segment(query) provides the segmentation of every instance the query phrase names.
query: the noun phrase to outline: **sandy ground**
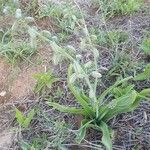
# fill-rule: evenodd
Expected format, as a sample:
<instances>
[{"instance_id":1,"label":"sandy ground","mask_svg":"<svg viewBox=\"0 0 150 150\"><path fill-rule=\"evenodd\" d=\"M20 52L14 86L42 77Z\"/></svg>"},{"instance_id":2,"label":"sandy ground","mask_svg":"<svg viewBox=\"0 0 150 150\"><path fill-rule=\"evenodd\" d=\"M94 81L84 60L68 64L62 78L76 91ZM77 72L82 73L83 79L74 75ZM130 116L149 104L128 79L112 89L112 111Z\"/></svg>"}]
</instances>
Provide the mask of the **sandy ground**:
<instances>
[{"instance_id":1,"label":"sandy ground","mask_svg":"<svg viewBox=\"0 0 150 150\"><path fill-rule=\"evenodd\" d=\"M51 54L50 49L46 47L47 48L42 48L38 50L38 52L32 59L33 62L39 59L40 57L40 61L44 62L39 65L32 65L25 62L24 64L18 67L14 67L4 59L1 58L0 61L0 103L8 102L11 100L16 101L14 100L19 100L19 99L29 95L33 94L33 89L36 83L36 81L33 77L33 74L37 73L41 73L44 72L48 65L51 58Z\"/></svg>"}]
</instances>

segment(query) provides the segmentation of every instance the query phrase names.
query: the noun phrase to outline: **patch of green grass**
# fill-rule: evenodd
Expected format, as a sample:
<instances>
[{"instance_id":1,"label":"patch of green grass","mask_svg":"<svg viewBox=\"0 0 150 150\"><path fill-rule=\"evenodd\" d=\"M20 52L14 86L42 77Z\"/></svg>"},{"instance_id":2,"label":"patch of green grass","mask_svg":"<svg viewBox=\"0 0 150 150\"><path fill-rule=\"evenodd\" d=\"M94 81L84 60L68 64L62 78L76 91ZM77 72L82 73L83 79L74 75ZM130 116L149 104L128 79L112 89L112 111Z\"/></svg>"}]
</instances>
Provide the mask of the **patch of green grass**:
<instances>
[{"instance_id":1,"label":"patch of green grass","mask_svg":"<svg viewBox=\"0 0 150 150\"><path fill-rule=\"evenodd\" d=\"M105 31L100 30L96 31L95 29L92 29L91 34L91 38L94 43L98 45L108 47L106 48L111 48L117 45L120 45L126 42L127 42L129 37L127 32L119 30Z\"/></svg>"},{"instance_id":2,"label":"patch of green grass","mask_svg":"<svg viewBox=\"0 0 150 150\"><path fill-rule=\"evenodd\" d=\"M101 10L104 16L104 17L108 18L113 17L117 15L127 15L132 14L137 11L139 10L143 3L143 0L124 0L126 1L122 0L98 0L100 6L100 10Z\"/></svg>"},{"instance_id":3,"label":"patch of green grass","mask_svg":"<svg viewBox=\"0 0 150 150\"><path fill-rule=\"evenodd\" d=\"M38 29L34 26L32 25L34 21L34 18L30 17L25 17L22 15L22 11L20 9L16 9L15 18L14 22L12 23L11 27L5 28L1 30L0 35L0 55L6 57L11 63L16 64L16 62L20 61L21 60L25 60L29 61L30 56L34 54L36 52L37 48L41 43L40 44L39 36L45 35L44 36L47 38L51 38L51 34L47 31L38 31ZM41 41L42 43L42 38Z\"/></svg>"},{"instance_id":4,"label":"patch of green grass","mask_svg":"<svg viewBox=\"0 0 150 150\"><path fill-rule=\"evenodd\" d=\"M28 62L28 58L33 54L34 54L35 50L36 49L34 49L28 44L24 42L10 42L6 44L0 44L0 55L6 58L7 58L7 59L10 63L15 64L19 61L22 60L27 60Z\"/></svg>"}]
</instances>

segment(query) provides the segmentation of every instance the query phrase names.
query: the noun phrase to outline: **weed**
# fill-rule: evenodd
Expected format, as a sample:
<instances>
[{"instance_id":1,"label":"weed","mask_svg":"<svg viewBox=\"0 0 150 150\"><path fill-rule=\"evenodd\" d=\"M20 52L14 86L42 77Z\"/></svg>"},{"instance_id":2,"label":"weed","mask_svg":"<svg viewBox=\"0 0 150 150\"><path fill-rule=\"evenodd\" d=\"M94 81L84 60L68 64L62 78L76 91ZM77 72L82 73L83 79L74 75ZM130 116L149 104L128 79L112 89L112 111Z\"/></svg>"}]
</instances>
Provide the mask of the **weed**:
<instances>
[{"instance_id":1,"label":"weed","mask_svg":"<svg viewBox=\"0 0 150 150\"><path fill-rule=\"evenodd\" d=\"M16 110L15 108L17 122L19 123L21 127L25 128L29 128L27 127L31 124L30 123L32 120L35 114L35 110L33 109L28 113L27 117L23 115L23 113L16 108Z\"/></svg>"},{"instance_id":2,"label":"weed","mask_svg":"<svg viewBox=\"0 0 150 150\"><path fill-rule=\"evenodd\" d=\"M93 33L91 38L94 43L95 41L95 44L97 44L101 46L105 46L106 47L111 48L117 45L120 45L128 41L128 37L129 37L127 33L124 31L117 30L111 31L104 31L98 30L100 31L92 31Z\"/></svg>"},{"instance_id":3,"label":"weed","mask_svg":"<svg viewBox=\"0 0 150 150\"><path fill-rule=\"evenodd\" d=\"M143 0L125 0L127 1L121 0L111 0L113 1L105 0L98 0L99 4L100 4L100 8L105 18L108 18L113 17L120 14L121 15L132 14L137 11L138 11L141 6L143 2Z\"/></svg>"},{"instance_id":4,"label":"weed","mask_svg":"<svg viewBox=\"0 0 150 150\"><path fill-rule=\"evenodd\" d=\"M147 65L146 65L144 70L143 73L141 73L134 77L134 80L139 81L146 80L150 78L150 64L149 64Z\"/></svg>"},{"instance_id":5,"label":"weed","mask_svg":"<svg viewBox=\"0 0 150 150\"><path fill-rule=\"evenodd\" d=\"M129 112L135 109L143 98L148 99L150 89L146 89L138 93L132 86L121 87L121 84L126 83L128 80L133 78L134 77L129 77L118 81L99 95L97 95L96 91L97 87L98 79L101 78L101 74L97 71L97 63L98 51L94 48L91 47L91 51L92 51L95 59L94 68L95 70L91 72L93 73L87 74L86 68L81 64L72 56L68 54L65 50L65 49L60 48L56 43L52 42L51 45L53 49L53 50L58 52L63 56L67 57L72 62L68 70L68 86L75 97L77 102L81 105L81 108L69 107L53 102L48 102L48 105L53 107L58 110L62 112L66 112L75 114L79 114L84 116L84 121L83 119L81 123L81 127L78 131L77 136L77 142L80 143L84 138L86 133L86 129L90 127L92 127L98 130L101 130L103 134L102 138L102 142L106 147L106 149L111 150L112 148L112 144L111 142L109 128L107 124L108 121L115 116L121 113ZM77 81L82 81L84 80L87 85L88 85L89 89L89 95L87 96L84 91L77 86ZM94 83L91 83L90 76L93 76L95 79ZM112 90L118 91L118 93L113 94ZM120 92L119 91L120 87L124 91ZM116 97L120 94L122 94L118 97Z\"/></svg>"},{"instance_id":6,"label":"weed","mask_svg":"<svg viewBox=\"0 0 150 150\"><path fill-rule=\"evenodd\" d=\"M49 71L45 73L34 74L33 76L36 80L37 78L37 82L34 88L34 91L35 93L44 92L46 91L46 87L47 88L51 89L53 83L59 80L58 78L54 77L54 76L51 71Z\"/></svg>"},{"instance_id":7,"label":"weed","mask_svg":"<svg viewBox=\"0 0 150 150\"><path fill-rule=\"evenodd\" d=\"M11 27L7 31L3 31L0 45L1 45L0 50L0 55L5 56L10 62L14 64L18 59L26 59L27 61L27 57L32 55L35 51L37 47L37 43L36 42L37 38L34 33L33 30L34 27L32 27L28 24L34 21L35 20L31 17L23 17L20 9L17 9L16 12L16 18L14 22ZM26 37L26 40L24 40L24 37Z\"/></svg>"},{"instance_id":8,"label":"weed","mask_svg":"<svg viewBox=\"0 0 150 150\"><path fill-rule=\"evenodd\" d=\"M47 16L48 17L52 17L50 18L54 19L54 24L61 29L67 32L71 32L75 30L76 26L78 26L80 21L80 14L77 9L76 7L72 6L72 3L69 3L65 2L60 4L56 4L51 2L47 2L46 4L42 6L39 12L39 17L42 18Z\"/></svg>"},{"instance_id":9,"label":"weed","mask_svg":"<svg viewBox=\"0 0 150 150\"><path fill-rule=\"evenodd\" d=\"M121 113L129 112L135 109L138 105L142 98L148 99L147 97L150 91L150 89L148 89L144 90L139 93L133 89L133 86L128 86L124 88L120 86L123 83L130 79L131 79L131 77L118 81L113 85L107 89L99 96L95 97L95 93L91 90L89 93L89 96L86 96L83 91L78 92L82 90L80 89L72 83L72 78L74 74L73 71L73 65L70 65L68 73L68 85L71 91L76 98L77 102L81 105L81 108L69 107L61 105L57 103L52 102L48 102L48 105L53 107L58 110L62 112L66 112L76 114L80 114L84 116L85 118L86 119L82 120L81 127L78 131L77 136L77 142L80 143L84 138L86 133L86 129L90 127L92 127L98 130L101 130L103 134L102 141L102 142L106 147L106 149L111 150L112 145L111 142L109 128L107 124L108 121L115 116ZM83 75L83 79L87 80L87 82L89 82L86 74ZM109 95L111 95L111 99L108 100ZM115 91L115 95L114 92L111 91ZM118 90L121 89L121 91ZM78 68L79 70L79 65Z\"/></svg>"},{"instance_id":10,"label":"weed","mask_svg":"<svg viewBox=\"0 0 150 150\"><path fill-rule=\"evenodd\" d=\"M145 54L145 55L150 56L150 38L143 40L141 47L143 51Z\"/></svg>"}]
</instances>

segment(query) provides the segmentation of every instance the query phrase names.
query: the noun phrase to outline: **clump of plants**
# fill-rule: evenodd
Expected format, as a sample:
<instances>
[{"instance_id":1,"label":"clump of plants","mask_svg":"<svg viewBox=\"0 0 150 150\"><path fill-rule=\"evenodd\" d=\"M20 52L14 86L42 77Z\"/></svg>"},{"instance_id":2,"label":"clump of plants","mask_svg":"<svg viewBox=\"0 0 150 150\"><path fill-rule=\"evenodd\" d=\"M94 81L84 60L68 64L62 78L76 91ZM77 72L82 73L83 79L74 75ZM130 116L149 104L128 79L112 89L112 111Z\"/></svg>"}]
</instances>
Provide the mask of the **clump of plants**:
<instances>
[{"instance_id":1,"label":"clump of plants","mask_svg":"<svg viewBox=\"0 0 150 150\"><path fill-rule=\"evenodd\" d=\"M64 58L70 60L70 64L68 68L68 76L67 80L68 86L71 92L74 96L76 101L81 107L71 107L67 106L54 102L47 102L49 106L62 112L75 114L78 115L82 115L84 119L81 121L81 125L80 129L76 133L76 142L80 144L85 137L87 128L93 128L101 132L102 132L102 139L101 141L107 150L112 150L111 131L109 125L109 121L114 117L122 113L130 112L137 108L140 102L145 99L149 101L150 95L150 89L145 89L141 91L136 91L134 88L134 84L131 84L127 81L133 80L132 76L125 78L119 79L111 86L107 88L101 93L97 93L98 83L100 83L102 75L98 67L98 63L99 53L92 43L86 25L84 29L85 33L85 37L88 42L88 47L93 55L93 60L85 64L82 64L79 59L79 55L74 50L74 53L70 53L64 48L59 47L55 42L49 41L52 48L56 54L60 55ZM85 88L79 86L79 83L83 83L87 85L88 89L83 89ZM91 64L92 66L92 71L91 68ZM90 72L89 70L90 67Z\"/></svg>"},{"instance_id":2,"label":"clump of plants","mask_svg":"<svg viewBox=\"0 0 150 150\"><path fill-rule=\"evenodd\" d=\"M122 0L111 0L113 1L105 0L98 0L100 7L100 8L103 13L105 17L112 17L120 14L121 15L131 14L139 10L139 9L142 5L143 4L143 0L124 0L126 1Z\"/></svg>"},{"instance_id":3,"label":"clump of plants","mask_svg":"<svg viewBox=\"0 0 150 150\"><path fill-rule=\"evenodd\" d=\"M60 29L66 31L66 32L70 32L74 31L77 26L79 26L80 21L81 17L79 12L77 8L76 7L71 4L73 3L64 2L60 4L51 2L50 1L46 1L45 4L42 5L39 12L39 18L48 17L50 17L53 21L54 25Z\"/></svg>"},{"instance_id":4,"label":"clump of plants","mask_svg":"<svg viewBox=\"0 0 150 150\"><path fill-rule=\"evenodd\" d=\"M53 83L54 83L59 80L59 79L54 76L51 71L47 71L49 72L34 74L33 76L37 81L37 82L34 88L34 92L37 93L45 92L47 88L50 89L51 89Z\"/></svg>"},{"instance_id":5,"label":"clump of plants","mask_svg":"<svg viewBox=\"0 0 150 150\"><path fill-rule=\"evenodd\" d=\"M47 39L52 39L52 38L51 34L47 31L44 30L40 31L39 32L36 26L34 26L34 18L30 17L25 17L22 13L21 9L16 9L14 22L13 22L12 26L7 29L2 29L0 33L0 56L4 56L5 57L13 64L15 64L17 61L24 60L30 61L29 58L32 55L36 52L37 48L42 40L43 42L42 37L40 40L39 37L44 35Z\"/></svg>"},{"instance_id":6,"label":"clump of plants","mask_svg":"<svg viewBox=\"0 0 150 150\"><path fill-rule=\"evenodd\" d=\"M1 14L9 15L14 14L17 6L18 4L18 0L1 0L0 3L0 14L3 15Z\"/></svg>"},{"instance_id":7,"label":"clump of plants","mask_svg":"<svg viewBox=\"0 0 150 150\"><path fill-rule=\"evenodd\" d=\"M2 32L1 40L0 45L0 54L1 56L5 56L11 63L15 63L16 61L17 60L22 59L26 59L27 61L28 56L31 56L35 51L37 47L37 42L36 44L37 38L37 37L34 33L33 27L35 30L36 28L30 25L28 25L34 21L35 20L31 17L25 17L22 15L22 11L20 9L16 9L15 18L14 22L10 28L6 30L7 29L3 29Z\"/></svg>"},{"instance_id":8,"label":"clump of plants","mask_svg":"<svg viewBox=\"0 0 150 150\"><path fill-rule=\"evenodd\" d=\"M127 33L127 32L119 30L107 31L103 31L99 30L99 31L94 30L90 31L93 32L91 36L92 41L96 44L102 46L104 46L110 48L117 45L120 45L128 41L128 37L129 37Z\"/></svg>"}]
</instances>

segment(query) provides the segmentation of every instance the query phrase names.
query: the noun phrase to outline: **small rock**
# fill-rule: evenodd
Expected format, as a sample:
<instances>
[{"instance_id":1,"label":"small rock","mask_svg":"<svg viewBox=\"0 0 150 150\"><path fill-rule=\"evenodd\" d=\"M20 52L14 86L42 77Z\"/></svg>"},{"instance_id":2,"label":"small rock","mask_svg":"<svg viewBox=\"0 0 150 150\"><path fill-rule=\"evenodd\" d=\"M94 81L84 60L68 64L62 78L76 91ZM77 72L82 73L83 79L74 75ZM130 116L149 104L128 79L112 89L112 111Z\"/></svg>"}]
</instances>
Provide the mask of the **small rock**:
<instances>
[{"instance_id":1,"label":"small rock","mask_svg":"<svg viewBox=\"0 0 150 150\"><path fill-rule=\"evenodd\" d=\"M0 91L0 96L3 97L6 95L6 91L2 91L1 93Z\"/></svg>"}]
</instances>

